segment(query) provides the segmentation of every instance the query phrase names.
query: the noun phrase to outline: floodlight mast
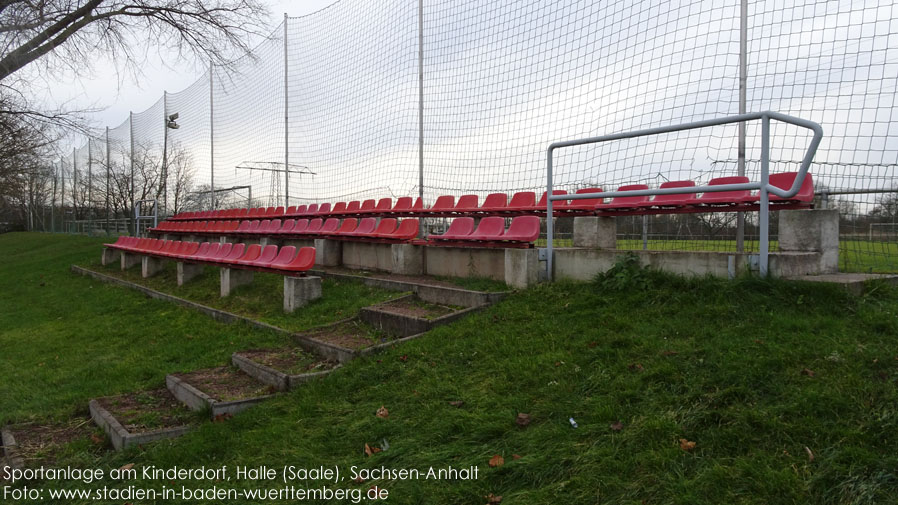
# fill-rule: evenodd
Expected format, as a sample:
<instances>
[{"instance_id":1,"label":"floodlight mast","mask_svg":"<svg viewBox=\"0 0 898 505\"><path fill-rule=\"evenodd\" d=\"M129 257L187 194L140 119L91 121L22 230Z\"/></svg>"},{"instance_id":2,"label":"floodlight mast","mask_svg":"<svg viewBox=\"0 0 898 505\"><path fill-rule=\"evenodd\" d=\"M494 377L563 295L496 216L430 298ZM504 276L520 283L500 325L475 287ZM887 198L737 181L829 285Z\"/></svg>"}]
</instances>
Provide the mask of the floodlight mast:
<instances>
[{"instance_id":1,"label":"floodlight mast","mask_svg":"<svg viewBox=\"0 0 898 505\"><path fill-rule=\"evenodd\" d=\"M180 117L178 112L169 115L167 109L167 92L164 90L163 99L164 131L162 171L163 212L167 212L168 208L167 190L168 168L167 152L168 134L168 129L177 129L181 126L175 121Z\"/></svg>"}]
</instances>

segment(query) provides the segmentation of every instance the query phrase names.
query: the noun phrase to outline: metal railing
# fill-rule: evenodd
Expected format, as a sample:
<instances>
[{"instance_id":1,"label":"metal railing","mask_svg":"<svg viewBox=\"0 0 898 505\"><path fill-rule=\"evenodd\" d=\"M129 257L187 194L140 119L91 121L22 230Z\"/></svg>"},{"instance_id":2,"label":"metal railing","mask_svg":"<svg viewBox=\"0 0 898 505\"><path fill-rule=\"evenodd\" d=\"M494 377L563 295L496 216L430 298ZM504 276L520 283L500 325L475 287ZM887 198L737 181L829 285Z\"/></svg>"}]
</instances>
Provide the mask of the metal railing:
<instances>
[{"instance_id":1,"label":"metal railing","mask_svg":"<svg viewBox=\"0 0 898 505\"><path fill-rule=\"evenodd\" d=\"M789 198L797 194L800 188L823 136L822 127L815 122L771 111L755 113L743 114L664 127L660 127L567 141L553 142L547 149L547 245L546 249L547 279L551 281L553 277L553 227L553 201L559 201L626 196L642 196L714 192L742 190L759 190L759 217L760 233L759 274L765 278L768 273L769 245L769 194L772 193L782 198ZM674 188L553 195L553 154L556 149L654 135L744 122L762 120L761 149L761 180L757 182L681 188ZM770 119L791 124L811 130L814 134L803 159L791 189L785 190L769 184L770 142Z\"/></svg>"}]
</instances>

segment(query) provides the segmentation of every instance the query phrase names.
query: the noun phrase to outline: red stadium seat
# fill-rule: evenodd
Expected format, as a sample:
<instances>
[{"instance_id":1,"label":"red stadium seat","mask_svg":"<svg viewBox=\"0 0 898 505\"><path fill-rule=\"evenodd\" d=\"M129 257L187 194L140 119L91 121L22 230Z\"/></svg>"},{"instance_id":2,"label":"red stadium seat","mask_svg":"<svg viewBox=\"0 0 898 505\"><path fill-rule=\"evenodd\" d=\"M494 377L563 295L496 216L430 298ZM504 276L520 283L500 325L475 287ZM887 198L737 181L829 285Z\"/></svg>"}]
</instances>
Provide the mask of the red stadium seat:
<instances>
[{"instance_id":1,"label":"red stadium seat","mask_svg":"<svg viewBox=\"0 0 898 505\"><path fill-rule=\"evenodd\" d=\"M518 212L523 211L530 211L536 207L536 198L534 192L527 191L525 192L519 192L514 194L506 207L505 211L514 211Z\"/></svg>"},{"instance_id":2,"label":"red stadium seat","mask_svg":"<svg viewBox=\"0 0 898 505\"><path fill-rule=\"evenodd\" d=\"M212 242L204 252L199 252L195 255L196 259L204 261L208 260L217 256L221 250L222 244L218 242Z\"/></svg>"},{"instance_id":3,"label":"red stadium seat","mask_svg":"<svg viewBox=\"0 0 898 505\"><path fill-rule=\"evenodd\" d=\"M356 230L359 221L355 218L344 218L340 226L334 233L336 235L342 235L351 233Z\"/></svg>"},{"instance_id":4,"label":"red stadium seat","mask_svg":"<svg viewBox=\"0 0 898 505\"><path fill-rule=\"evenodd\" d=\"M262 250L262 246L258 244L251 244L246 249L243 255L240 258L227 262L240 265L246 265L256 260L260 257Z\"/></svg>"},{"instance_id":5,"label":"red stadium seat","mask_svg":"<svg viewBox=\"0 0 898 505\"><path fill-rule=\"evenodd\" d=\"M533 242L539 237L540 231L540 218L536 216L518 216L513 218L509 227L502 237L503 240L519 242Z\"/></svg>"},{"instance_id":6,"label":"red stadium seat","mask_svg":"<svg viewBox=\"0 0 898 505\"><path fill-rule=\"evenodd\" d=\"M698 198L696 203L699 205L716 206L729 206L751 202L751 191L747 190L729 190L731 191L713 192L705 192ZM750 182L748 177L740 176L715 178L709 181L709 186L746 183Z\"/></svg>"},{"instance_id":7,"label":"red stadium seat","mask_svg":"<svg viewBox=\"0 0 898 505\"><path fill-rule=\"evenodd\" d=\"M295 215L297 210L297 206L289 206L286 210L285 212L285 216L293 216Z\"/></svg>"},{"instance_id":8,"label":"red stadium seat","mask_svg":"<svg viewBox=\"0 0 898 505\"><path fill-rule=\"evenodd\" d=\"M375 213L382 214L388 214L392 209L392 198L381 198L378 202L374 210Z\"/></svg>"},{"instance_id":9,"label":"red stadium seat","mask_svg":"<svg viewBox=\"0 0 898 505\"><path fill-rule=\"evenodd\" d=\"M373 217L369 217L365 218L362 218L357 228L353 232L345 234L348 236L364 236L373 233L376 227L377 223L377 219Z\"/></svg>"},{"instance_id":10,"label":"red stadium seat","mask_svg":"<svg viewBox=\"0 0 898 505\"><path fill-rule=\"evenodd\" d=\"M308 230L310 223L309 219L297 219L294 228L292 232L294 234L299 234L304 233Z\"/></svg>"},{"instance_id":11,"label":"red stadium seat","mask_svg":"<svg viewBox=\"0 0 898 505\"><path fill-rule=\"evenodd\" d=\"M351 215L356 214L360 211L361 203L358 201L350 201L347 205L345 213Z\"/></svg>"},{"instance_id":12,"label":"red stadium seat","mask_svg":"<svg viewBox=\"0 0 898 505\"><path fill-rule=\"evenodd\" d=\"M316 203L312 203L314 204L309 204L304 214L305 215L311 216L319 214L318 213L318 204Z\"/></svg>"},{"instance_id":13,"label":"red stadium seat","mask_svg":"<svg viewBox=\"0 0 898 505\"><path fill-rule=\"evenodd\" d=\"M506 210L508 199L507 195L503 193L490 193L485 199L479 210L481 212L498 212Z\"/></svg>"},{"instance_id":14,"label":"red stadium seat","mask_svg":"<svg viewBox=\"0 0 898 505\"><path fill-rule=\"evenodd\" d=\"M404 219L399 224L396 230L389 236L383 238L388 238L396 240L401 240L405 241L413 239L419 234L419 223L418 219Z\"/></svg>"},{"instance_id":15,"label":"red stadium seat","mask_svg":"<svg viewBox=\"0 0 898 505\"><path fill-rule=\"evenodd\" d=\"M279 234L288 234L293 232L296 224L296 219L286 219L283 223L281 227L277 232Z\"/></svg>"},{"instance_id":16,"label":"red stadium seat","mask_svg":"<svg viewBox=\"0 0 898 505\"><path fill-rule=\"evenodd\" d=\"M452 221L446 233L439 235L432 235L431 238L438 240L465 240L474 230L474 219L470 217L458 217Z\"/></svg>"},{"instance_id":17,"label":"red stadium seat","mask_svg":"<svg viewBox=\"0 0 898 505\"><path fill-rule=\"evenodd\" d=\"M653 199L642 206L652 206L660 208L674 208L687 206L697 204L698 200L696 193L686 193L682 194L655 195ZM690 180L685 181L673 181L665 182L660 185L660 189L681 188L695 187L695 182Z\"/></svg>"},{"instance_id":18,"label":"red stadium seat","mask_svg":"<svg viewBox=\"0 0 898 505\"><path fill-rule=\"evenodd\" d=\"M278 245L266 245L257 259L248 263L241 262L241 264L259 268L264 268L271 264L276 259L278 252Z\"/></svg>"},{"instance_id":19,"label":"red stadium seat","mask_svg":"<svg viewBox=\"0 0 898 505\"><path fill-rule=\"evenodd\" d=\"M346 211L346 206L347 208L346 202L336 202L330 212L331 215L336 215L338 216L344 214Z\"/></svg>"},{"instance_id":20,"label":"red stadium seat","mask_svg":"<svg viewBox=\"0 0 898 505\"><path fill-rule=\"evenodd\" d=\"M491 241L500 240L505 230L505 218L494 216L489 217L485 217L481 219L475 231L469 235L465 237L465 240L472 240Z\"/></svg>"},{"instance_id":21,"label":"red stadium seat","mask_svg":"<svg viewBox=\"0 0 898 505\"><path fill-rule=\"evenodd\" d=\"M285 265L290 263L293 259L297 249L293 246L284 246L279 249L276 257L270 264L266 265L269 268L276 268L281 265Z\"/></svg>"},{"instance_id":22,"label":"red stadium seat","mask_svg":"<svg viewBox=\"0 0 898 505\"><path fill-rule=\"evenodd\" d=\"M401 197L397 199L395 204L391 210L391 213L395 214L400 213L407 213L412 211L412 197Z\"/></svg>"},{"instance_id":23,"label":"red stadium seat","mask_svg":"<svg viewBox=\"0 0 898 505\"><path fill-rule=\"evenodd\" d=\"M227 255L218 257L217 261L221 263L234 263L243 256L247 246L243 243L235 243L231 248Z\"/></svg>"},{"instance_id":24,"label":"red stadium seat","mask_svg":"<svg viewBox=\"0 0 898 505\"><path fill-rule=\"evenodd\" d=\"M648 196L617 196L607 203L600 203L595 205L595 210L625 210L638 208L649 201ZM649 189L648 185L642 184L637 184L633 185L627 185L619 187L617 191L624 192L628 191L645 190Z\"/></svg>"},{"instance_id":25,"label":"red stadium seat","mask_svg":"<svg viewBox=\"0 0 898 505\"><path fill-rule=\"evenodd\" d=\"M455 207L455 201L454 196L450 195L444 195L438 197L433 206L429 208L427 212L435 214L442 214L451 213Z\"/></svg>"},{"instance_id":26,"label":"red stadium seat","mask_svg":"<svg viewBox=\"0 0 898 505\"><path fill-rule=\"evenodd\" d=\"M462 195L458 200L453 210L457 214L463 214L476 212L479 210L478 203L478 195Z\"/></svg>"},{"instance_id":27,"label":"red stadium seat","mask_svg":"<svg viewBox=\"0 0 898 505\"><path fill-rule=\"evenodd\" d=\"M593 211L597 204L603 203L603 198L590 198L588 199L571 200L567 202L566 210L571 211ZM577 190L575 194L596 193L604 191L599 187L591 187L589 188L582 188Z\"/></svg>"},{"instance_id":28,"label":"red stadium seat","mask_svg":"<svg viewBox=\"0 0 898 505\"><path fill-rule=\"evenodd\" d=\"M310 220L307 228L302 232L308 234L317 234L321 230L324 220L321 218L315 218Z\"/></svg>"},{"instance_id":29,"label":"red stadium seat","mask_svg":"<svg viewBox=\"0 0 898 505\"><path fill-rule=\"evenodd\" d=\"M317 215L322 216L327 216L330 214L331 210L331 204L329 203L321 203L317 211Z\"/></svg>"},{"instance_id":30,"label":"red stadium seat","mask_svg":"<svg viewBox=\"0 0 898 505\"><path fill-rule=\"evenodd\" d=\"M388 236L395 232L397 228L397 220L394 218L383 218L377 225L375 229L370 233L365 235L372 237L379 237Z\"/></svg>"},{"instance_id":31,"label":"red stadium seat","mask_svg":"<svg viewBox=\"0 0 898 505\"><path fill-rule=\"evenodd\" d=\"M536 211L545 212L547 211L547 193L543 192L542 196L534 207L528 210ZM567 205L566 201L560 200L562 201L555 201L553 204L553 210L563 210ZM568 191L562 190L553 190L551 195L555 196L566 195Z\"/></svg>"},{"instance_id":32,"label":"red stadium seat","mask_svg":"<svg viewBox=\"0 0 898 505\"><path fill-rule=\"evenodd\" d=\"M364 201L363 201L359 210L359 213L369 213L373 212L376 206L376 203L374 199L369 199Z\"/></svg>"},{"instance_id":33,"label":"red stadium seat","mask_svg":"<svg viewBox=\"0 0 898 505\"><path fill-rule=\"evenodd\" d=\"M807 173L797 194L789 198L783 198L771 193L769 195L769 201L772 203L808 203L813 202L814 195L813 182L811 174ZM781 189L790 190L798 174L797 172L784 172L786 173L769 174L769 181L770 184ZM760 200L760 195L753 195L750 200L756 202Z\"/></svg>"},{"instance_id":34,"label":"red stadium seat","mask_svg":"<svg viewBox=\"0 0 898 505\"><path fill-rule=\"evenodd\" d=\"M329 235L334 233L339 228L340 224L339 218L327 218L320 229L315 233L322 235Z\"/></svg>"},{"instance_id":35,"label":"red stadium seat","mask_svg":"<svg viewBox=\"0 0 898 505\"><path fill-rule=\"evenodd\" d=\"M310 270L314 264L316 251L314 247L303 247L293 259L287 263L276 261L269 266L270 269L279 271L295 273L304 272Z\"/></svg>"}]
</instances>

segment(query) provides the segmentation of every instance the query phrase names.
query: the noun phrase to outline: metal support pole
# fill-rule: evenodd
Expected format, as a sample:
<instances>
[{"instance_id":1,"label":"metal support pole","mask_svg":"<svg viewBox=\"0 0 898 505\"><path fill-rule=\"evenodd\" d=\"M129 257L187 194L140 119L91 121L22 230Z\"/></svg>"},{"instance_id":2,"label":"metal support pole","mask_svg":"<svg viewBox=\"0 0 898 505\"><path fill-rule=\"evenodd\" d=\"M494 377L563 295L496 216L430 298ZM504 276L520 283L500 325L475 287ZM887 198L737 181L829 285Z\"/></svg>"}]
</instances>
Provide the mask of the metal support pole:
<instances>
[{"instance_id":1,"label":"metal support pole","mask_svg":"<svg viewBox=\"0 0 898 505\"><path fill-rule=\"evenodd\" d=\"M76 221L78 217L77 214L77 150L73 147L73 181L72 185L73 203L73 221Z\"/></svg>"},{"instance_id":2,"label":"metal support pole","mask_svg":"<svg viewBox=\"0 0 898 505\"><path fill-rule=\"evenodd\" d=\"M135 189L134 166L134 140L133 117L133 112L129 112L129 124L130 146L130 213L132 221L132 232L135 237L139 235L138 231L136 228L136 219L134 218L136 210L135 201Z\"/></svg>"},{"instance_id":3,"label":"metal support pole","mask_svg":"<svg viewBox=\"0 0 898 505\"><path fill-rule=\"evenodd\" d=\"M108 236L110 233L110 175L111 163L109 135L109 127L107 126L105 131L106 135L105 137L106 143L106 191L105 200L106 220L105 229Z\"/></svg>"},{"instance_id":4,"label":"metal support pole","mask_svg":"<svg viewBox=\"0 0 898 505\"><path fill-rule=\"evenodd\" d=\"M92 236L93 205L92 194L92 165L93 161L92 156L92 140L89 136L88 141L88 212L88 235Z\"/></svg>"},{"instance_id":5,"label":"metal support pole","mask_svg":"<svg viewBox=\"0 0 898 505\"><path fill-rule=\"evenodd\" d=\"M647 251L648 233L648 216L643 214L642 219L642 249Z\"/></svg>"},{"instance_id":6,"label":"metal support pole","mask_svg":"<svg viewBox=\"0 0 898 505\"><path fill-rule=\"evenodd\" d=\"M210 169L211 209L215 209L214 172L214 135L213 88L214 79L213 64L210 60L209 71L210 88L209 86L210 100L209 102L210 106Z\"/></svg>"},{"instance_id":7,"label":"metal support pole","mask_svg":"<svg viewBox=\"0 0 898 505\"><path fill-rule=\"evenodd\" d=\"M62 211L61 216L62 230L64 234L66 230L65 227L65 217L66 213L65 204L65 167L64 158L61 158L60 162L61 182L61 207Z\"/></svg>"},{"instance_id":8,"label":"metal support pole","mask_svg":"<svg viewBox=\"0 0 898 505\"><path fill-rule=\"evenodd\" d=\"M740 0L740 45L739 68L739 114L746 114L747 89L747 26L748 0ZM738 176L745 176L746 149L746 123L741 121L738 125ZM738 253L744 252L745 216L743 212L737 212L736 244Z\"/></svg>"},{"instance_id":9,"label":"metal support pole","mask_svg":"<svg viewBox=\"0 0 898 505\"><path fill-rule=\"evenodd\" d=\"M167 192L168 170L167 148L168 140L168 120L167 95L167 91L163 90L163 142L162 165L162 185L163 207L163 213L167 212L168 206Z\"/></svg>"},{"instance_id":10,"label":"metal support pole","mask_svg":"<svg viewBox=\"0 0 898 505\"><path fill-rule=\"evenodd\" d=\"M554 147L550 146L547 152L547 190L546 194L547 216L546 220L547 238L547 253L546 257L547 267L546 278L550 283L553 279L553 262L554 258L553 249L554 230L553 217L553 203L551 196L553 193L553 153Z\"/></svg>"},{"instance_id":11,"label":"metal support pole","mask_svg":"<svg viewBox=\"0 0 898 505\"><path fill-rule=\"evenodd\" d=\"M424 188L424 70L423 66L424 52L424 27L423 0L418 0L418 70L419 92L419 192L419 196L423 202Z\"/></svg>"},{"instance_id":12,"label":"metal support pole","mask_svg":"<svg viewBox=\"0 0 898 505\"><path fill-rule=\"evenodd\" d=\"M288 16L284 12L284 159L285 199L285 208L289 207L289 128L288 73L288 30L287 26L288 22Z\"/></svg>"},{"instance_id":13,"label":"metal support pole","mask_svg":"<svg viewBox=\"0 0 898 505\"><path fill-rule=\"evenodd\" d=\"M769 155L770 117L763 114L762 119L761 171L761 186L759 190L760 202L759 218L760 222L760 247L759 272L761 277L767 277L768 273L769 233L769 197L767 185L769 184Z\"/></svg>"},{"instance_id":14,"label":"metal support pole","mask_svg":"<svg viewBox=\"0 0 898 505\"><path fill-rule=\"evenodd\" d=\"M58 177L58 170L54 170L53 187L53 192L51 206L51 232L56 232L55 223L56 204L56 200Z\"/></svg>"}]
</instances>

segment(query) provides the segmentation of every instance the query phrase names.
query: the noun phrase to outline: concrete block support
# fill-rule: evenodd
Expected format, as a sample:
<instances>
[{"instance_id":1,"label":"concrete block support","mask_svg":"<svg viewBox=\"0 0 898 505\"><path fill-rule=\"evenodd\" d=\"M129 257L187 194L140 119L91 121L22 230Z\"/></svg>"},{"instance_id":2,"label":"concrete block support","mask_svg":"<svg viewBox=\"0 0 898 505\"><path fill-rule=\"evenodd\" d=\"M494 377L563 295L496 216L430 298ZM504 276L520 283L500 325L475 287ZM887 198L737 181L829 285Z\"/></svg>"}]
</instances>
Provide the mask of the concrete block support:
<instances>
[{"instance_id":1,"label":"concrete block support","mask_svg":"<svg viewBox=\"0 0 898 505\"><path fill-rule=\"evenodd\" d=\"M451 247L428 247L425 258L425 273L429 275L455 277L481 277L505 281L505 250L498 248L473 248Z\"/></svg>"},{"instance_id":2,"label":"concrete block support","mask_svg":"<svg viewBox=\"0 0 898 505\"><path fill-rule=\"evenodd\" d=\"M200 264L177 262L177 284L180 286L198 276L202 274L204 270L204 266Z\"/></svg>"},{"instance_id":3,"label":"concrete block support","mask_svg":"<svg viewBox=\"0 0 898 505\"><path fill-rule=\"evenodd\" d=\"M342 263L342 242L334 240L322 239L314 239L314 246L316 249L316 265L325 267L332 266L340 266Z\"/></svg>"},{"instance_id":4,"label":"concrete block support","mask_svg":"<svg viewBox=\"0 0 898 505\"><path fill-rule=\"evenodd\" d=\"M320 298L322 294L322 281L320 277L309 276L303 277L296 277L284 276L284 311L290 313L316 299Z\"/></svg>"},{"instance_id":5,"label":"concrete block support","mask_svg":"<svg viewBox=\"0 0 898 505\"><path fill-rule=\"evenodd\" d=\"M160 258L149 256L143 256L141 261L142 267L142 277L145 278L152 277L158 274L164 268L165 260Z\"/></svg>"},{"instance_id":6,"label":"concrete block support","mask_svg":"<svg viewBox=\"0 0 898 505\"><path fill-rule=\"evenodd\" d=\"M392 271L392 261L391 244L361 242L342 242L342 252L341 263L344 267L353 269L383 271L389 272Z\"/></svg>"},{"instance_id":7,"label":"concrete block support","mask_svg":"<svg viewBox=\"0 0 898 505\"><path fill-rule=\"evenodd\" d=\"M121 270L125 270L130 268L140 263L142 256L133 253L121 252L120 258L121 262Z\"/></svg>"},{"instance_id":8,"label":"concrete block support","mask_svg":"<svg viewBox=\"0 0 898 505\"><path fill-rule=\"evenodd\" d=\"M104 248L102 252L101 260L101 264L104 266L111 264L119 260L121 254L121 250L109 248Z\"/></svg>"},{"instance_id":9,"label":"concrete block support","mask_svg":"<svg viewBox=\"0 0 898 505\"><path fill-rule=\"evenodd\" d=\"M784 210L778 212L779 223L778 238L780 252L816 252L820 254L819 273L824 274L834 273L838 272L839 246L839 217L838 210L832 209L821 209L817 210Z\"/></svg>"},{"instance_id":10,"label":"concrete block support","mask_svg":"<svg viewBox=\"0 0 898 505\"><path fill-rule=\"evenodd\" d=\"M505 249L505 283L512 287L523 289L536 284L539 280L538 273L540 269L540 264L538 258L538 251L535 249Z\"/></svg>"},{"instance_id":11,"label":"concrete block support","mask_svg":"<svg viewBox=\"0 0 898 505\"><path fill-rule=\"evenodd\" d=\"M391 247L391 269L392 273L402 275L422 275L424 272L424 263L425 247L411 244L393 244Z\"/></svg>"},{"instance_id":12,"label":"concrete block support","mask_svg":"<svg viewBox=\"0 0 898 505\"><path fill-rule=\"evenodd\" d=\"M617 234L616 221L614 217L582 216L574 218L573 229L573 246L578 247L604 249L616 249Z\"/></svg>"},{"instance_id":13,"label":"concrete block support","mask_svg":"<svg viewBox=\"0 0 898 505\"><path fill-rule=\"evenodd\" d=\"M228 297L233 290L240 286L252 283L254 276L253 271L249 270L245 270L228 268L220 268L220 297Z\"/></svg>"}]
</instances>

